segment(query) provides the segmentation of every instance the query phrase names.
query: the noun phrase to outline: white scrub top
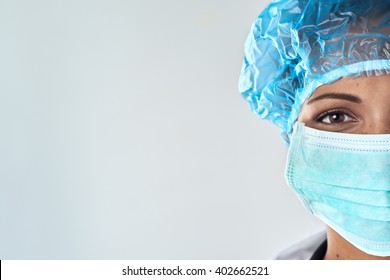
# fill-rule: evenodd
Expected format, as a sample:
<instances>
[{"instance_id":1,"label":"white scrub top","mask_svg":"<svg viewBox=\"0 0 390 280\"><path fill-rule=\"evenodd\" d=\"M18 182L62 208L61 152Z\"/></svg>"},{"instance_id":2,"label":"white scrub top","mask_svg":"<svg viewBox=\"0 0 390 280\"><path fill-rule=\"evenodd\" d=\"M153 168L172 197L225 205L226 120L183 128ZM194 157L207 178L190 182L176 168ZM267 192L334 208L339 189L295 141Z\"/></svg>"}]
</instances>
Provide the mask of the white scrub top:
<instances>
[{"instance_id":1,"label":"white scrub top","mask_svg":"<svg viewBox=\"0 0 390 280\"><path fill-rule=\"evenodd\" d=\"M277 260L311 260L315 252L318 254L318 250L322 251L327 248L320 249L324 247L324 243L327 239L325 230L317 233L295 244L280 252L275 258Z\"/></svg>"}]
</instances>

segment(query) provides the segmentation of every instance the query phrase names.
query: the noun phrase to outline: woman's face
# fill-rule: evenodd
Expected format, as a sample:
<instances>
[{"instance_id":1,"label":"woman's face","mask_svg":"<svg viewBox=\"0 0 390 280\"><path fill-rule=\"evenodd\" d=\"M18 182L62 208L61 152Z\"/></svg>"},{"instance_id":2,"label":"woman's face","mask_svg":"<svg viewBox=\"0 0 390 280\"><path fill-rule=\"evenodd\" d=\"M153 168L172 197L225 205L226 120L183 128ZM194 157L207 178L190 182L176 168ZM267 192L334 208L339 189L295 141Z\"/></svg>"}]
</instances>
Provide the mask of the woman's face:
<instances>
[{"instance_id":1,"label":"woman's face","mask_svg":"<svg viewBox=\"0 0 390 280\"><path fill-rule=\"evenodd\" d=\"M336 132L359 134L390 134L390 74L388 75L351 78L343 78L331 84L320 86L304 104L301 109L298 121L309 127L321 130Z\"/></svg>"}]
</instances>

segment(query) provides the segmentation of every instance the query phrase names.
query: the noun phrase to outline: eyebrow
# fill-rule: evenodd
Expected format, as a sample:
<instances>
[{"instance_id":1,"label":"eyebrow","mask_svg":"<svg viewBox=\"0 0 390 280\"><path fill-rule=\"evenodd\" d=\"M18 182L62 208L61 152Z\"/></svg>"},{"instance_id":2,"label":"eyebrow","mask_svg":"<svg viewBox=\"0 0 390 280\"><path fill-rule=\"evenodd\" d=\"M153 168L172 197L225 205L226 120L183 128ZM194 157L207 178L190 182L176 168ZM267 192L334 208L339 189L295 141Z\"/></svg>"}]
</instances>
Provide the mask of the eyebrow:
<instances>
[{"instance_id":1,"label":"eyebrow","mask_svg":"<svg viewBox=\"0 0 390 280\"><path fill-rule=\"evenodd\" d=\"M327 93L320 96L310 99L310 97L307 101L307 104L311 104L311 103L325 99L341 99L356 103L362 103L362 99L359 98L359 97L346 93Z\"/></svg>"}]
</instances>

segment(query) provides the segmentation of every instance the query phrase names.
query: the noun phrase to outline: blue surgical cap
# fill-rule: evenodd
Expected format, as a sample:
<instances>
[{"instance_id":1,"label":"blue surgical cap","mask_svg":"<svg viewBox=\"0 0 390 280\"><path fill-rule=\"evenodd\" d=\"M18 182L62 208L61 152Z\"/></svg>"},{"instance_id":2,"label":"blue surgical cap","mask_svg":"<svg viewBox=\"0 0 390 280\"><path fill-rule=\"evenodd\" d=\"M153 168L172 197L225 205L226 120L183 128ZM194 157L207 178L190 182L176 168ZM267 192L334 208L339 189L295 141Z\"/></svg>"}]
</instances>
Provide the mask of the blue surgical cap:
<instances>
[{"instance_id":1,"label":"blue surgical cap","mask_svg":"<svg viewBox=\"0 0 390 280\"><path fill-rule=\"evenodd\" d=\"M269 119L282 129L282 136L287 143L291 135L293 126L297 119L302 104L313 92L319 86L333 82L343 77L364 75L368 76L390 74L390 0L347 0L343 1L329 0L276 0L271 3L259 16L255 21L245 44L245 55L239 83L239 89L244 98L249 102L251 110L255 112L260 118Z\"/></svg>"}]
</instances>

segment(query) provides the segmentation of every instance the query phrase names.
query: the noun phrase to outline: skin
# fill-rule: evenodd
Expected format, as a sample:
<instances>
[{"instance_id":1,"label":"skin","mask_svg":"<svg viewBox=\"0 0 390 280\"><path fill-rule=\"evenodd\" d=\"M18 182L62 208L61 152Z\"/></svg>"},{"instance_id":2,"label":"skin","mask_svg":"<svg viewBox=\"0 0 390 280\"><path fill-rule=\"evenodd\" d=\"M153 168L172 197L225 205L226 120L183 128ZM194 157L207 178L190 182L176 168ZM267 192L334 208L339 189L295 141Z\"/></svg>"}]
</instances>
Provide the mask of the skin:
<instances>
[{"instance_id":1,"label":"skin","mask_svg":"<svg viewBox=\"0 0 390 280\"><path fill-rule=\"evenodd\" d=\"M321 130L336 132L358 134L390 134L390 74L388 75L366 77L364 76L353 78L343 78L331 84L320 86L313 94L310 98L306 100L301 109L298 121L305 124L306 126ZM347 259L359 260L374 259L390 259L390 257L379 257L367 254L355 247L330 228L327 229L328 243L328 248L324 259L328 260Z\"/></svg>"}]
</instances>

